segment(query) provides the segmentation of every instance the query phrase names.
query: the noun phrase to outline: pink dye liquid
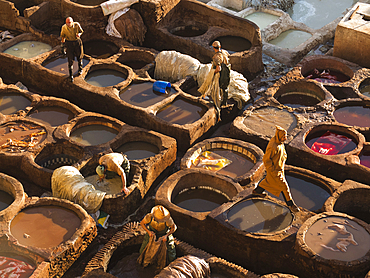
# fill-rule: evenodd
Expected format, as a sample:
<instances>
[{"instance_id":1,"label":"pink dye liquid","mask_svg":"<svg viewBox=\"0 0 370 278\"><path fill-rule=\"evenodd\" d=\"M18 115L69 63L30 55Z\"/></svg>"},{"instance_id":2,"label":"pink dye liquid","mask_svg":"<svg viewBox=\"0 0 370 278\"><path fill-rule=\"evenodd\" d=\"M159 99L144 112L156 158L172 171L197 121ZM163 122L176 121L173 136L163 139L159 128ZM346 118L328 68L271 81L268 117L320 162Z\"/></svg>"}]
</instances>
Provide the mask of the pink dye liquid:
<instances>
[{"instance_id":1,"label":"pink dye liquid","mask_svg":"<svg viewBox=\"0 0 370 278\"><path fill-rule=\"evenodd\" d=\"M344 135L339 134L329 131L324 132L326 133L320 132L317 133L312 136L309 135L306 141L306 145L314 151L321 154L328 155L333 155L342 154L350 151L356 148L356 143L350 138Z\"/></svg>"}]
</instances>

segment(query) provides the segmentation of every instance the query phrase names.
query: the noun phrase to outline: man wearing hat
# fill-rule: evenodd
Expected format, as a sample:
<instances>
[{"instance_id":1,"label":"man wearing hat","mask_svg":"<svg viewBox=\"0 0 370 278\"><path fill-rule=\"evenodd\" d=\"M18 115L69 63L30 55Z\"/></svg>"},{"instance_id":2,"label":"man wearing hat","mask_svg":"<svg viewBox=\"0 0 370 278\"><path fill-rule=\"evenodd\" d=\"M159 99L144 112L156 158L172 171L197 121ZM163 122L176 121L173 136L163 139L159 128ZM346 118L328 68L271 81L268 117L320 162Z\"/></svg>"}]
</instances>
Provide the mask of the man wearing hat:
<instances>
[{"instance_id":1,"label":"man wearing hat","mask_svg":"<svg viewBox=\"0 0 370 278\"><path fill-rule=\"evenodd\" d=\"M116 173L121 176L123 187L122 191L120 192L124 192L127 196L130 192L126 186L127 182L126 175L128 178L128 176L130 169L130 163L126 155L124 155L120 153L108 153L110 154L103 155L99 160L99 164L96 169L96 171L99 177L100 182L101 181L106 177L107 171L111 171Z\"/></svg>"},{"instance_id":2,"label":"man wearing hat","mask_svg":"<svg viewBox=\"0 0 370 278\"><path fill-rule=\"evenodd\" d=\"M139 252L141 254L144 250L149 241L149 237L155 236L157 240L161 240L166 242L167 249L167 253L168 261L171 262L176 259L176 252L173 234L176 231L177 227L170 215L169 211L161 205L156 205L158 206L153 207L150 213L146 214L142 221L140 223L141 227L148 233L144 237L144 239Z\"/></svg>"},{"instance_id":3,"label":"man wearing hat","mask_svg":"<svg viewBox=\"0 0 370 278\"><path fill-rule=\"evenodd\" d=\"M214 70L215 68L215 74L219 72L220 72L219 80L220 94L222 98L221 106L225 106L227 102L228 96L228 88L230 81L230 73L231 67L229 61L229 53L225 50L221 49L221 43L218 41L214 41L212 44L213 49L215 53L213 57L212 58L212 65Z\"/></svg>"}]
</instances>

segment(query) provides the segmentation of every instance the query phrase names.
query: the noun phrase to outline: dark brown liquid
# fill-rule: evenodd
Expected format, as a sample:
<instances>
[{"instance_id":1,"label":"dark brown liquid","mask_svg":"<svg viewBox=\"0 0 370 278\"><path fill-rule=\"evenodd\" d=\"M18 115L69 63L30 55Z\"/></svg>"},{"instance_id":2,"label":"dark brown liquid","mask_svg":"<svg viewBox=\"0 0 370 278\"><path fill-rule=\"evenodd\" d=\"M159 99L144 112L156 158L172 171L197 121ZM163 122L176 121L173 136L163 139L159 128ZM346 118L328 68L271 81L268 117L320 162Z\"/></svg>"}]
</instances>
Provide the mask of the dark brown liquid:
<instances>
[{"instance_id":1,"label":"dark brown liquid","mask_svg":"<svg viewBox=\"0 0 370 278\"><path fill-rule=\"evenodd\" d=\"M148 64L151 62L149 62L138 60L128 60L126 61L121 62L121 63L130 67L133 69L140 69L144 67Z\"/></svg>"},{"instance_id":2,"label":"dark brown liquid","mask_svg":"<svg viewBox=\"0 0 370 278\"><path fill-rule=\"evenodd\" d=\"M13 196L12 196L8 193L2 190L0 190L0 211L1 211L5 209L10 205L12 204L14 200Z\"/></svg>"},{"instance_id":3,"label":"dark brown liquid","mask_svg":"<svg viewBox=\"0 0 370 278\"><path fill-rule=\"evenodd\" d=\"M326 200L330 197L330 193L314 183L313 181L311 182L308 178L304 177L297 177L289 175L286 175L286 179L289 185L293 199L299 207L303 207L309 210L317 210L321 208ZM279 200L284 200L281 194L280 195Z\"/></svg>"},{"instance_id":4,"label":"dark brown liquid","mask_svg":"<svg viewBox=\"0 0 370 278\"><path fill-rule=\"evenodd\" d=\"M93 6L99 5L104 2L106 2L106 0L71 0L71 1L82 5Z\"/></svg>"},{"instance_id":5,"label":"dark brown liquid","mask_svg":"<svg viewBox=\"0 0 370 278\"><path fill-rule=\"evenodd\" d=\"M132 142L128 142L119 147L116 151L124 154L127 155L128 159L131 160L135 160L144 159L155 155L159 153L159 151L158 147L150 143L142 141L136 141Z\"/></svg>"},{"instance_id":6,"label":"dark brown liquid","mask_svg":"<svg viewBox=\"0 0 370 278\"><path fill-rule=\"evenodd\" d=\"M73 211L57 206L41 206L35 207L27 208L18 213L12 221L10 225L10 230L12 234L18 241L21 245L32 246L42 248L53 248L70 239L72 236L81 225L81 220Z\"/></svg>"},{"instance_id":7,"label":"dark brown liquid","mask_svg":"<svg viewBox=\"0 0 370 278\"><path fill-rule=\"evenodd\" d=\"M346 124L351 126L370 127L370 110L368 107L358 106L348 106L337 109L334 113L334 116L338 122Z\"/></svg>"},{"instance_id":8,"label":"dark brown liquid","mask_svg":"<svg viewBox=\"0 0 370 278\"><path fill-rule=\"evenodd\" d=\"M332 216L318 219L312 226L308 228L305 234L305 241L308 247L320 256L326 259L333 259L343 261L351 261L359 259L364 256L370 249L370 234L361 226L354 221L347 219L349 218L341 217ZM356 244L348 242L347 250L342 252L337 244L341 241L337 239L346 239L351 233ZM342 225L345 229L346 232L339 233L336 229L335 225Z\"/></svg>"},{"instance_id":9,"label":"dark brown liquid","mask_svg":"<svg viewBox=\"0 0 370 278\"><path fill-rule=\"evenodd\" d=\"M157 112L157 116L162 119L170 123L182 125L189 124L193 123L198 120L204 115L206 111L206 107L196 103L183 99L176 99L172 104L168 105L161 109Z\"/></svg>"},{"instance_id":10,"label":"dark brown liquid","mask_svg":"<svg viewBox=\"0 0 370 278\"><path fill-rule=\"evenodd\" d=\"M173 203L180 207L191 211L198 212L205 212L210 211L218 207L222 204L228 201L228 198L224 195L215 191L208 189L196 187L197 188L191 188L182 192L175 197Z\"/></svg>"},{"instance_id":11,"label":"dark brown liquid","mask_svg":"<svg viewBox=\"0 0 370 278\"><path fill-rule=\"evenodd\" d=\"M285 229L290 226L293 220L293 216L288 208L279 205L265 200L255 199L243 201L233 206L228 213L227 218L228 216L229 223L238 229L249 232L260 233L271 233L279 231Z\"/></svg>"},{"instance_id":12,"label":"dark brown liquid","mask_svg":"<svg viewBox=\"0 0 370 278\"><path fill-rule=\"evenodd\" d=\"M276 99L281 103L293 108L297 108L303 106L313 106L317 104L321 101L317 97L313 97L314 93L313 91L311 96L305 93L295 92L288 92L290 93L283 94Z\"/></svg>"},{"instance_id":13,"label":"dark brown liquid","mask_svg":"<svg viewBox=\"0 0 370 278\"><path fill-rule=\"evenodd\" d=\"M4 114L5 115L9 115L14 113L20 110L24 110L26 107L30 106L31 102L30 100L22 95L14 93L15 94L1 94L0 97L0 113Z\"/></svg>"},{"instance_id":14,"label":"dark brown liquid","mask_svg":"<svg viewBox=\"0 0 370 278\"><path fill-rule=\"evenodd\" d=\"M153 82L145 82L143 83L135 84L131 84L124 90L120 92L120 98L124 101L130 104L141 107L145 108L150 106L162 100L170 95L170 93L161 93L153 90Z\"/></svg>"},{"instance_id":15,"label":"dark brown liquid","mask_svg":"<svg viewBox=\"0 0 370 278\"><path fill-rule=\"evenodd\" d=\"M116 263L113 267L109 267L107 272L113 275L118 278L153 278L155 275L156 271L154 267L149 265L149 266L144 268L138 264L136 262L139 256L139 253L133 253L133 254L125 256Z\"/></svg>"},{"instance_id":16,"label":"dark brown liquid","mask_svg":"<svg viewBox=\"0 0 370 278\"><path fill-rule=\"evenodd\" d=\"M91 72L89 72L85 78L85 81L91 85L99 87L104 87L113 86L118 84L126 79L126 75L123 73L119 71L108 69L98 69L100 70L95 70Z\"/></svg>"},{"instance_id":17,"label":"dark brown liquid","mask_svg":"<svg viewBox=\"0 0 370 278\"><path fill-rule=\"evenodd\" d=\"M173 29L171 32L174 35L184 37L192 37L199 36L203 34L208 30L206 29L200 28L196 26L189 25L187 26L181 26Z\"/></svg>"},{"instance_id":18,"label":"dark brown liquid","mask_svg":"<svg viewBox=\"0 0 370 278\"><path fill-rule=\"evenodd\" d=\"M43 66L48 69L53 70L53 71L69 75L68 62L67 58L54 58L49 60L48 60L43 63ZM76 74L78 71L78 64L77 60L74 60L73 65L73 74ZM90 61L86 59L82 59L83 67L87 65L89 62Z\"/></svg>"},{"instance_id":19,"label":"dark brown liquid","mask_svg":"<svg viewBox=\"0 0 370 278\"><path fill-rule=\"evenodd\" d=\"M100 40L90 40L92 41L84 42L84 53L91 56L91 57L101 59L107 58L115 54L119 51L119 48L113 43L108 41ZM97 0L93 1L91 0L89 1L85 0L83 1L79 0L78 3L83 4L79 2L106 2L104 1ZM99 5L101 3L99 3L95 5Z\"/></svg>"},{"instance_id":20,"label":"dark brown liquid","mask_svg":"<svg viewBox=\"0 0 370 278\"><path fill-rule=\"evenodd\" d=\"M221 48L226 50L230 52L231 53L245 51L250 49L251 47L251 42L248 40L244 38L235 36L223 36L215 39L215 41L220 41L221 44Z\"/></svg>"},{"instance_id":21,"label":"dark brown liquid","mask_svg":"<svg viewBox=\"0 0 370 278\"><path fill-rule=\"evenodd\" d=\"M306 145L314 151L326 155L331 155L342 154L351 151L357 147L356 143L350 138L344 135L337 133L329 131L322 131L323 132L317 132L312 134L308 134L306 141ZM334 135L332 136L327 136L328 132Z\"/></svg>"},{"instance_id":22,"label":"dark brown liquid","mask_svg":"<svg viewBox=\"0 0 370 278\"><path fill-rule=\"evenodd\" d=\"M71 111L61 107L53 106L49 106L45 107L41 107L36 110L30 111L32 112L28 116L32 118L41 120L44 123L49 124L54 127L57 126L65 124L74 117L73 113Z\"/></svg>"},{"instance_id":23,"label":"dark brown liquid","mask_svg":"<svg viewBox=\"0 0 370 278\"><path fill-rule=\"evenodd\" d=\"M105 143L110 141L114 139L118 133L118 131L105 125L92 124L90 125L84 126L75 130L71 132L70 137L72 140L84 145L97 145Z\"/></svg>"}]
</instances>

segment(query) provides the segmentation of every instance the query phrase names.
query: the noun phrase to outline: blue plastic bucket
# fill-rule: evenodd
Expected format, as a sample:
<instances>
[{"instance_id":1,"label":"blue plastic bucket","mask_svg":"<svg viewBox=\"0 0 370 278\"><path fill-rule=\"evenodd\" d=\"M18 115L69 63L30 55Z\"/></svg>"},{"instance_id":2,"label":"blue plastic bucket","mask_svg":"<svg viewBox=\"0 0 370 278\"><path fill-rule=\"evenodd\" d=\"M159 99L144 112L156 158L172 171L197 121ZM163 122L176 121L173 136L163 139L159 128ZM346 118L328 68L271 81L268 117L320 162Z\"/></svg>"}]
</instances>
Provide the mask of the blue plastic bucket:
<instances>
[{"instance_id":1,"label":"blue plastic bucket","mask_svg":"<svg viewBox=\"0 0 370 278\"><path fill-rule=\"evenodd\" d=\"M171 88L171 83L166 81L155 81L153 84L153 90L161 93L167 93L166 90L166 88Z\"/></svg>"}]
</instances>

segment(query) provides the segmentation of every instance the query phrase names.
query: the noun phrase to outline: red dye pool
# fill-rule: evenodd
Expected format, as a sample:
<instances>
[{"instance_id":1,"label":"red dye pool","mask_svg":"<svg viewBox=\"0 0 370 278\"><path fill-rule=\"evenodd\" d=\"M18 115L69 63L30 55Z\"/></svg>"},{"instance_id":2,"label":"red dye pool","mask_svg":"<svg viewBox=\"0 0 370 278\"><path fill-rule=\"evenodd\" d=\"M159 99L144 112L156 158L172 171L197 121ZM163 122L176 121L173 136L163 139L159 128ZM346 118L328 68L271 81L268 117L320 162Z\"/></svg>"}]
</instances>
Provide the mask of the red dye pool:
<instances>
[{"instance_id":1,"label":"red dye pool","mask_svg":"<svg viewBox=\"0 0 370 278\"><path fill-rule=\"evenodd\" d=\"M328 155L335 155L345 153L353 150L356 146L352 139L340 134L334 133L330 131L326 131L325 133L317 136L314 135L315 137L306 141L306 145L316 152L321 154Z\"/></svg>"},{"instance_id":2,"label":"red dye pool","mask_svg":"<svg viewBox=\"0 0 370 278\"><path fill-rule=\"evenodd\" d=\"M350 78L344 74L340 72L333 70L328 69L320 70L319 70L315 68L311 71L305 76L308 79L312 79L322 83L341 83L349 80Z\"/></svg>"},{"instance_id":3,"label":"red dye pool","mask_svg":"<svg viewBox=\"0 0 370 278\"><path fill-rule=\"evenodd\" d=\"M23 261L3 256L0 256L0 277L11 277L26 278L31 276L35 269L36 268L27 263Z\"/></svg>"}]
</instances>

